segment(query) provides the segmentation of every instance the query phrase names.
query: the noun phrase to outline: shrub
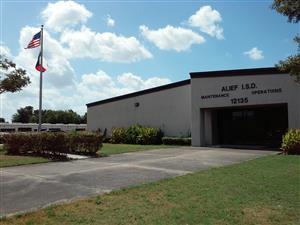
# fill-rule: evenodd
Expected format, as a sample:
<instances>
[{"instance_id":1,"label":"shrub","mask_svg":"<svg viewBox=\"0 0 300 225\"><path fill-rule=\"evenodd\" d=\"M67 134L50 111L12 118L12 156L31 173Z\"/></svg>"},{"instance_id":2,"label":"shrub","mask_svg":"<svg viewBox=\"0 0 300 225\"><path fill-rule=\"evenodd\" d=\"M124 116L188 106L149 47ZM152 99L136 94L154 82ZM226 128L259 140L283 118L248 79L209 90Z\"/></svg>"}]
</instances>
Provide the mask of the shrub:
<instances>
[{"instance_id":1,"label":"shrub","mask_svg":"<svg viewBox=\"0 0 300 225\"><path fill-rule=\"evenodd\" d=\"M105 143L112 143L111 137L104 137L102 142Z\"/></svg>"},{"instance_id":2,"label":"shrub","mask_svg":"<svg viewBox=\"0 0 300 225\"><path fill-rule=\"evenodd\" d=\"M3 135L4 141L4 149L10 154L23 154L28 151L29 151L30 143L30 138L21 133L12 133L14 134L9 134Z\"/></svg>"},{"instance_id":3,"label":"shrub","mask_svg":"<svg viewBox=\"0 0 300 225\"><path fill-rule=\"evenodd\" d=\"M287 132L287 133L283 135L282 142L281 150L282 149L284 153L285 154L300 154L300 130L294 130L292 129Z\"/></svg>"},{"instance_id":4,"label":"shrub","mask_svg":"<svg viewBox=\"0 0 300 225\"><path fill-rule=\"evenodd\" d=\"M79 132L61 133L63 132L52 133L48 133L20 133L8 134L4 136L4 147L8 154L20 155L21 154L28 154L41 155L58 158L62 157L66 157L66 154L71 153L75 154L92 155L96 155L97 151L101 149L102 143L102 138L100 133Z\"/></svg>"},{"instance_id":5,"label":"shrub","mask_svg":"<svg viewBox=\"0 0 300 225\"><path fill-rule=\"evenodd\" d=\"M162 143L166 145L191 145L191 138L189 137L183 138L185 137L163 137L162 139Z\"/></svg>"},{"instance_id":6,"label":"shrub","mask_svg":"<svg viewBox=\"0 0 300 225\"><path fill-rule=\"evenodd\" d=\"M125 143L126 129L124 128L113 128L112 130L111 143Z\"/></svg>"},{"instance_id":7,"label":"shrub","mask_svg":"<svg viewBox=\"0 0 300 225\"><path fill-rule=\"evenodd\" d=\"M142 132L143 128L143 127L139 125L134 125L130 126L130 127L126 129L125 139L125 143L128 144L137 144L137 138L143 131Z\"/></svg>"},{"instance_id":8,"label":"shrub","mask_svg":"<svg viewBox=\"0 0 300 225\"><path fill-rule=\"evenodd\" d=\"M137 144L161 144L161 139L163 135L162 131L161 130L156 128L144 127L140 125L133 125L128 128L113 128L112 133L111 139L111 143L116 143Z\"/></svg>"},{"instance_id":9,"label":"shrub","mask_svg":"<svg viewBox=\"0 0 300 225\"><path fill-rule=\"evenodd\" d=\"M163 134L161 130L156 128L144 127L145 128L141 128L140 133L137 137L136 142L138 144L148 145L151 144L160 144L162 143L161 139L162 139Z\"/></svg>"},{"instance_id":10,"label":"shrub","mask_svg":"<svg viewBox=\"0 0 300 225\"><path fill-rule=\"evenodd\" d=\"M70 153L86 155L96 155L97 151L99 151L102 145L102 137L100 133L84 132L71 132L66 136L66 140L68 144L68 152Z\"/></svg>"}]
</instances>

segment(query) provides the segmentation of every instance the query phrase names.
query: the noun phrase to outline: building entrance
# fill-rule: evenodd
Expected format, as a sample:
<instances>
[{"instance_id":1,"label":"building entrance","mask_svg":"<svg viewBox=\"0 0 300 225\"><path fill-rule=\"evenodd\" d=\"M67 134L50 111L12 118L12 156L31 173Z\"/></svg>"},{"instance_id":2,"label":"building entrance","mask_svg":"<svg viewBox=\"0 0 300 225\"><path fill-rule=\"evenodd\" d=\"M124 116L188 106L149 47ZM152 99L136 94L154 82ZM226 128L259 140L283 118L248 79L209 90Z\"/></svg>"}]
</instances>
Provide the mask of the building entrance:
<instances>
[{"instance_id":1,"label":"building entrance","mask_svg":"<svg viewBox=\"0 0 300 225\"><path fill-rule=\"evenodd\" d=\"M216 111L217 123L217 141L222 145L251 145L269 147L279 147L281 142L282 136L288 128L288 121L287 104L282 105L276 105L255 107L239 108L233 108L219 109Z\"/></svg>"}]
</instances>

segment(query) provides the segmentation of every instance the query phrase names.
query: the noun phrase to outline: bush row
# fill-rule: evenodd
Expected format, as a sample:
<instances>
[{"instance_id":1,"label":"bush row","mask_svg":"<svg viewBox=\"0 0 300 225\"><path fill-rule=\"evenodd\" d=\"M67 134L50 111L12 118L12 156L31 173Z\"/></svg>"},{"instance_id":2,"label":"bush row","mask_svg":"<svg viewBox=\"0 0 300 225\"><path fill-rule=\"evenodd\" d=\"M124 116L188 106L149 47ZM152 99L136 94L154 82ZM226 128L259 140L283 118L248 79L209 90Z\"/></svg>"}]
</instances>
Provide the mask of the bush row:
<instances>
[{"instance_id":1,"label":"bush row","mask_svg":"<svg viewBox=\"0 0 300 225\"><path fill-rule=\"evenodd\" d=\"M145 145L150 144L161 144L163 134L161 130L156 128L145 127L138 125L133 125L128 128L113 128L112 130L111 143L115 143L136 144L141 144Z\"/></svg>"},{"instance_id":2,"label":"bush row","mask_svg":"<svg viewBox=\"0 0 300 225\"><path fill-rule=\"evenodd\" d=\"M282 141L282 145L281 147L285 155L286 154L295 154L299 155L300 153L300 130L295 130L291 129L284 135L283 136Z\"/></svg>"},{"instance_id":3,"label":"bush row","mask_svg":"<svg viewBox=\"0 0 300 225\"><path fill-rule=\"evenodd\" d=\"M79 132L73 132L65 133L61 132L53 133L48 133L16 133L4 135L4 147L8 154L14 154L18 155L23 154L28 154L45 155L54 156L65 155L69 153L73 154L92 155L96 155L96 152L99 151L102 145L102 138L100 133Z\"/></svg>"},{"instance_id":4,"label":"bush row","mask_svg":"<svg viewBox=\"0 0 300 225\"><path fill-rule=\"evenodd\" d=\"M163 137L162 139L162 143L166 145L191 145L191 138L189 137Z\"/></svg>"}]
</instances>

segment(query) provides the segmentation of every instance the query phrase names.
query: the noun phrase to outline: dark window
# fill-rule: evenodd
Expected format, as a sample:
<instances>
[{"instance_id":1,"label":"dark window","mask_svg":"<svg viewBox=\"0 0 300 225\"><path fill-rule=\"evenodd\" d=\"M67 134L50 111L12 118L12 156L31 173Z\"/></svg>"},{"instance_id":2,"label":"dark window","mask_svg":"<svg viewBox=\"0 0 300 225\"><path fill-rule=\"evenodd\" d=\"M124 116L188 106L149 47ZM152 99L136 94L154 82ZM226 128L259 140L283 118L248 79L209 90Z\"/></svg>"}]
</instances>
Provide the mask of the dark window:
<instances>
[{"instance_id":1,"label":"dark window","mask_svg":"<svg viewBox=\"0 0 300 225\"><path fill-rule=\"evenodd\" d=\"M83 128L76 128L75 131L85 131L85 129Z\"/></svg>"},{"instance_id":2,"label":"dark window","mask_svg":"<svg viewBox=\"0 0 300 225\"><path fill-rule=\"evenodd\" d=\"M1 127L0 132L15 132L15 129L13 128L2 128Z\"/></svg>"},{"instance_id":3,"label":"dark window","mask_svg":"<svg viewBox=\"0 0 300 225\"><path fill-rule=\"evenodd\" d=\"M49 128L48 131L53 132L58 132L62 130L59 128Z\"/></svg>"},{"instance_id":4,"label":"dark window","mask_svg":"<svg viewBox=\"0 0 300 225\"><path fill-rule=\"evenodd\" d=\"M32 130L32 128L26 128L22 127L24 128L18 128L18 131L21 132L31 132Z\"/></svg>"}]
</instances>

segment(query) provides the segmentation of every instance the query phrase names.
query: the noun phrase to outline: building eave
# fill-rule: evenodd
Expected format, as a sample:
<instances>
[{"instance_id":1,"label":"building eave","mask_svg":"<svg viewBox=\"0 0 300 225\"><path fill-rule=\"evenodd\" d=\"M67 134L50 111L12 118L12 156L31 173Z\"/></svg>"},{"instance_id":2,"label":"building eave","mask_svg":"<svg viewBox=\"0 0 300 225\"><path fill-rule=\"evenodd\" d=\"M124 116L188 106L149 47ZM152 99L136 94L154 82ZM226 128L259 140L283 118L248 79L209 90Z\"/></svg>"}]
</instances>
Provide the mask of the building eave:
<instances>
[{"instance_id":1,"label":"building eave","mask_svg":"<svg viewBox=\"0 0 300 225\"><path fill-rule=\"evenodd\" d=\"M160 86L152 88L139 91L123 95L111 98L93 102L86 104L87 107L90 107L108 103L125 99L139 96L143 95L160 91L178 87L190 84L190 79L186 79L188 80L185 80L173 83Z\"/></svg>"},{"instance_id":2,"label":"building eave","mask_svg":"<svg viewBox=\"0 0 300 225\"><path fill-rule=\"evenodd\" d=\"M191 71L190 76L192 79L197 78L218 77L237 76L242 76L261 75L266 75L283 74L287 74L287 72L278 70L276 67L266 67L264 68L254 68L244 69L228 70L214 71L196 72L192 72Z\"/></svg>"}]
</instances>

